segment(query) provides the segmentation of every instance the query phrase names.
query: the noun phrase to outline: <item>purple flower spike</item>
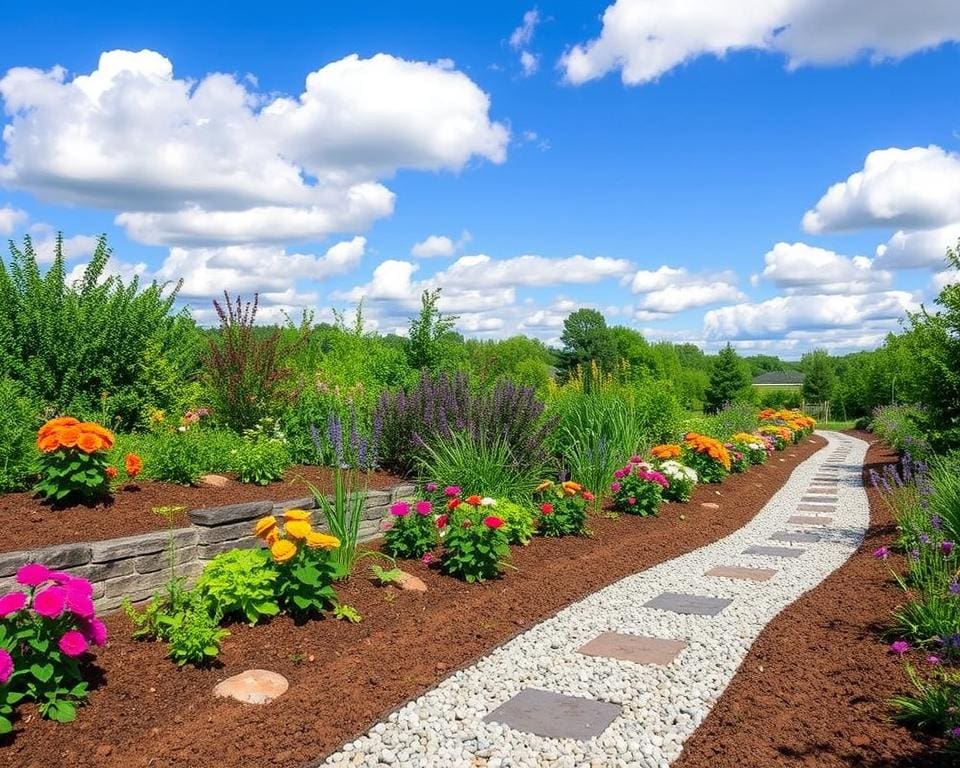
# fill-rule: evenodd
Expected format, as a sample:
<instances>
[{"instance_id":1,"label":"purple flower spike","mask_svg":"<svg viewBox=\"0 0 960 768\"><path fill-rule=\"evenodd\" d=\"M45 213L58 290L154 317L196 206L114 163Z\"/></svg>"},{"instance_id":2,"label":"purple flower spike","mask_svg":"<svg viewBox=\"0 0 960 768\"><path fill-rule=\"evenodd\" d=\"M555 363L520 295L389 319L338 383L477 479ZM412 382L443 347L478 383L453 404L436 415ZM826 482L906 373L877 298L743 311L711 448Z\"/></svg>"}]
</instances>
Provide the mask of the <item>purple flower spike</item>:
<instances>
[{"instance_id":1,"label":"purple flower spike","mask_svg":"<svg viewBox=\"0 0 960 768\"><path fill-rule=\"evenodd\" d=\"M880 559L885 560L889 557L890 553L889 547L885 546L881 546L873 552L873 557Z\"/></svg>"},{"instance_id":2,"label":"purple flower spike","mask_svg":"<svg viewBox=\"0 0 960 768\"><path fill-rule=\"evenodd\" d=\"M946 540L941 543L941 552L945 555L949 556L952 552L954 548L954 541Z\"/></svg>"}]
</instances>

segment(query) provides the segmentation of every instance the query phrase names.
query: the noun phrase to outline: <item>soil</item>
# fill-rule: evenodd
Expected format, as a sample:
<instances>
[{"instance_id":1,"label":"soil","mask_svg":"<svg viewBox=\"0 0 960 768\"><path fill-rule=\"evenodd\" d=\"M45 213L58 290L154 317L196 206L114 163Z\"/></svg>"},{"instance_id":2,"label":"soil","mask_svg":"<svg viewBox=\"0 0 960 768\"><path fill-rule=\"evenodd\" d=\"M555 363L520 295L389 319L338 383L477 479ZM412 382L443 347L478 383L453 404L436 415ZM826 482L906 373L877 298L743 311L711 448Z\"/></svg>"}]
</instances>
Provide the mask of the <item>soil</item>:
<instances>
[{"instance_id":1,"label":"soil","mask_svg":"<svg viewBox=\"0 0 960 768\"><path fill-rule=\"evenodd\" d=\"M312 495L308 481L325 494L333 491L333 475L329 468L313 466L294 466L286 472L284 480L262 486L241 483L227 474L229 481L222 489L205 485L189 486L149 481L126 484L117 489L111 500L93 505L78 505L60 509L54 508L27 492L0 495L0 528L5 534L0 541L0 552L23 550L63 543L103 540L167 529L168 519L151 510L160 507L180 506L184 510L172 518L177 527L188 525L185 513L189 510L259 500L283 501ZM362 475L369 489L385 489L402 482L400 478L382 471Z\"/></svg>"},{"instance_id":2,"label":"soil","mask_svg":"<svg viewBox=\"0 0 960 768\"><path fill-rule=\"evenodd\" d=\"M171 768L294 767L312 764L361 733L386 714L430 688L457 669L470 664L530 626L612 582L719 539L747 523L787 479L795 466L824 445L823 439L814 438L775 456L768 464L729 478L722 486L699 486L688 505L665 504L657 518L593 516L589 538L535 539L528 547L512 549L513 565L501 579L472 586L440 575L417 561L402 563L402 567L428 584L424 594L373 585L362 564L348 584L338 586L340 600L357 608L364 618L358 625L326 619L297 626L284 616L259 627L232 626L217 665L208 669L176 668L164 655L163 645L131 641L129 620L117 613L106 618L112 637L94 660L94 690L76 722L65 726L39 719L33 706L22 706L13 734L0 741L0 765L28 768L67 768L88 763L100 768ZM212 698L212 687L222 679L254 667L282 673L290 681L289 691L265 708ZM700 506L706 501L720 504L719 510Z\"/></svg>"},{"instance_id":3,"label":"soil","mask_svg":"<svg viewBox=\"0 0 960 768\"><path fill-rule=\"evenodd\" d=\"M911 691L900 661L890 653L883 637L892 610L903 600L903 594L891 578L886 564L871 555L879 547L893 543L896 524L868 479L868 471L897 461L896 455L866 432L847 432L870 442L863 475L870 502L871 523L863 544L846 564L776 617L761 633L730 685L688 743L673 768L776 768L780 766L828 768L932 768L957 764L934 752L941 741L912 731L891 721L890 697Z\"/></svg>"}]
</instances>

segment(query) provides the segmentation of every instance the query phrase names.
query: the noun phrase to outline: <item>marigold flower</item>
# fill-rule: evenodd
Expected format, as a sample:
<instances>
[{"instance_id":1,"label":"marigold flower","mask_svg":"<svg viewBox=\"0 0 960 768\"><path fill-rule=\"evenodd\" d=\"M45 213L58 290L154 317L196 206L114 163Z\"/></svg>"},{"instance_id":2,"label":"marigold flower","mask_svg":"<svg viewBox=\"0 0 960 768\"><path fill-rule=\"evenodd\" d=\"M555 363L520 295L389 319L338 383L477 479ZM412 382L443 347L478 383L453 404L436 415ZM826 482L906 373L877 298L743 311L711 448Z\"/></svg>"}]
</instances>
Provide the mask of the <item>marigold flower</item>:
<instances>
[{"instance_id":1,"label":"marigold flower","mask_svg":"<svg viewBox=\"0 0 960 768\"><path fill-rule=\"evenodd\" d=\"M297 546L293 542L286 539L278 539L270 545L270 553L276 563L283 563L288 561L296 555L298 550Z\"/></svg>"},{"instance_id":2,"label":"marigold flower","mask_svg":"<svg viewBox=\"0 0 960 768\"><path fill-rule=\"evenodd\" d=\"M681 454L681 447L677 444L661 444L653 447L650 451L650 455L655 458L663 460L678 459Z\"/></svg>"},{"instance_id":3,"label":"marigold flower","mask_svg":"<svg viewBox=\"0 0 960 768\"><path fill-rule=\"evenodd\" d=\"M254 535L260 538L265 538L271 531L275 531L277 525L277 521L276 517L272 515L268 515L258 520L255 524L253 530Z\"/></svg>"},{"instance_id":4,"label":"marigold flower","mask_svg":"<svg viewBox=\"0 0 960 768\"><path fill-rule=\"evenodd\" d=\"M101 449L103 446L101 439L96 435L90 432L81 432L76 441L76 447L85 453L91 454Z\"/></svg>"},{"instance_id":5,"label":"marigold flower","mask_svg":"<svg viewBox=\"0 0 960 768\"><path fill-rule=\"evenodd\" d=\"M51 434L64 427L72 426L76 426L80 424L79 420L73 417L60 417L47 421L40 429L37 435L41 438Z\"/></svg>"},{"instance_id":6,"label":"marigold flower","mask_svg":"<svg viewBox=\"0 0 960 768\"><path fill-rule=\"evenodd\" d=\"M287 535L295 539L301 540L306 539L313 530L311 525L308 521L298 520L295 520L285 523L284 528Z\"/></svg>"},{"instance_id":7,"label":"marigold flower","mask_svg":"<svg viewBox=\"0 0 960 768\"><path fill-rule=\"evenodd\" d=\"M60 446L59 436L56 433L52 433L39 437L37 443L37 449L44 453L50 453L57 450Z\"/></svg>"},{"instance_id":8,"label":"marigold flower","mask_svg":"<svg viewBox=\"0 0 960 768\"><path fill-rule=\"evenodd\" d=\"M65 655L72 658L82 655L88 649L88 642L82 633L76 630L69 630L63 634L58 642L58 646Z\"/></svg>"},{"instance_id":9,"label":"marigold flower","mask_svg":"<svg viewBox=\"0 0 960 768\"><path fill-rule=\"evenodd\" d=\"M78 426L68 426L60 429L56 432L60 445L69 448L75 447L82 433Z\"/></svg>"},{"instance_id":10,"label":"marigold flower","mask_svg":"<svg viewBox=\"0 0 960 768\"><path fill-rule=\"evenodd\" d=\"M125 471L130 478L134 478L142 471L143 465L142 459L137 454L130 453L125 456Z\"/></svg>"},{"instance_id":11,"label":"marigold flower","mask_svg":"<svg viewBox=\"0 0 960 768\"><path fill-rule=\"evenodd\" d=\"M335 536L319 532L311 531L306 537L305 542L308 547L313 548L317 548L330 550L338 548L342 542Z\"/></svg>"},{"instance_id":12,"label":"marigold flower","mask_svg":"<svg viewBox=\"0 0 960 768\"><path fill-rule=\"evenodd\" d=\"M312 515L310 511L299 509L291 509L283 511L283 517L285 521L305 521L310 522Z\"/></svg>"},{"instance_id":13,"label":"marigold flower","mask_svg":"<svg viewBox=\"0 0 960 768\"><path fill-rule=\"evenodd\" d=\"M484 525L489 528L494 530L498 529L504 525L504 521L500 518L495 516L486 516L483 521Z\"/></svg>"},{"instance_id":14,"label":"marigold flower","mask_svg":"<svg viewBox=\"0 0 960 768\"><path fill-rule=\"evenodd\" d=\"M109 479L113 479L117 477L118 471L115 466L109 466L105 469L105 473Z\"/></svg>"},{"instance_id":15,"label":"marigold flower","mask_svg":"<svg viewBox=\"0 0 960 768\"><path fill-rule=\"evenodd\" d=\"M563 491L573 494L578 492L582 490L582 486L574 481L566 481L562 483Z\"/></svg>"}]
</instances>

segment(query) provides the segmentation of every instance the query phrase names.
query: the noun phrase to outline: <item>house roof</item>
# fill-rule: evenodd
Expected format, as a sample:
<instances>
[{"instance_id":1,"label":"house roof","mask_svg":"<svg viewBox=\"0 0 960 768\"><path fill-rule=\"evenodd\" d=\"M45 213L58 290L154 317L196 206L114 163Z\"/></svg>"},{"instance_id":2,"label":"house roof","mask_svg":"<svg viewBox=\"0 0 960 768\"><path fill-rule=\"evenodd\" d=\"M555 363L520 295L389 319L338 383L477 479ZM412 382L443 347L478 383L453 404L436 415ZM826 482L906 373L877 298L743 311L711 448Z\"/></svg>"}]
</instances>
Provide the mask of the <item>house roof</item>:
<instances>
[{"instance_id":1,"label":"house roof","mask_svg":"<svg viewBox=\"0 0 960 768\"><path fill-rule=\"evenodd\" d=\"M755 385L802 385L804 380L804 374L796 371L771 371L762 374L754 378L752 383Z\"/></svg>"}]
</instances>

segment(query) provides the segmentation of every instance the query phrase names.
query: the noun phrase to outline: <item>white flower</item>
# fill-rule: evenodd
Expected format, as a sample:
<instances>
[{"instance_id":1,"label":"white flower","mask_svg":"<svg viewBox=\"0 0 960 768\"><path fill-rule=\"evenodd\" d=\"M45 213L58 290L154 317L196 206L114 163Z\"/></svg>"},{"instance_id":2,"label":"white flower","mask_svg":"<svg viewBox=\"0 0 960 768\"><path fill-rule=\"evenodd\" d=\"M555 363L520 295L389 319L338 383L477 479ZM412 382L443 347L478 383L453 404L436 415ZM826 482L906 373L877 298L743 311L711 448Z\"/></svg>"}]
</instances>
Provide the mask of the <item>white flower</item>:
<instances>
[{"instance_id":1,"label":"white flower","mask_svg":"<svg viewBox=\"0 0 960 768\"><path fill-rule=\"evenodd\" d=\"M485 507L496 506L496 499L489 497L485 497L481 499L480 505Z\"/></svg>"},{"instance_id":2,"label":"white flower","mask_svg":"<svg viewBox=\"0 0 960 768\"><path fill-rule=\"evenodd\" d=\"M675 460L668 460L660 464L660 471L670 478L676 479L687 480L693 483L697 483L699 479L697 472L692 468L685 465Z\"/></svg>"}]
</instances>

